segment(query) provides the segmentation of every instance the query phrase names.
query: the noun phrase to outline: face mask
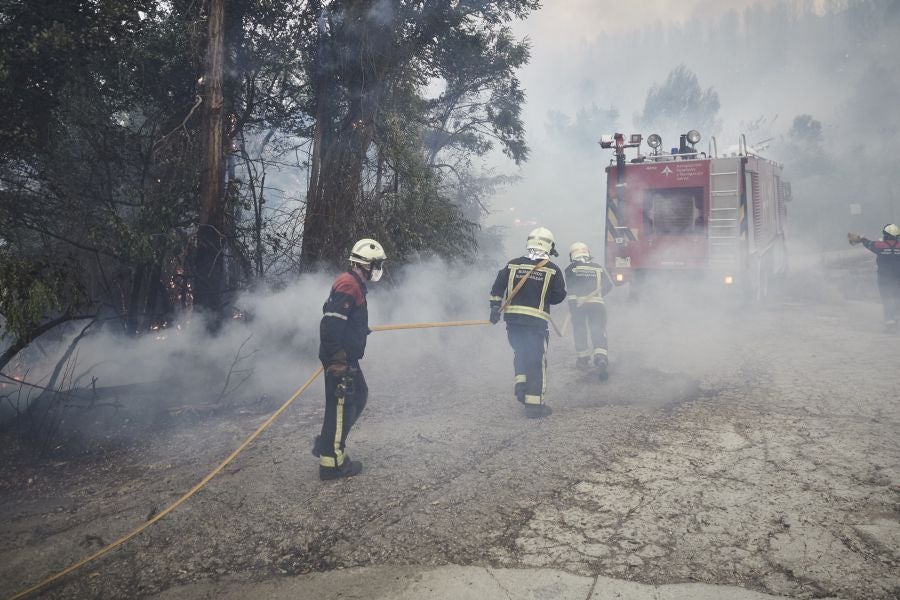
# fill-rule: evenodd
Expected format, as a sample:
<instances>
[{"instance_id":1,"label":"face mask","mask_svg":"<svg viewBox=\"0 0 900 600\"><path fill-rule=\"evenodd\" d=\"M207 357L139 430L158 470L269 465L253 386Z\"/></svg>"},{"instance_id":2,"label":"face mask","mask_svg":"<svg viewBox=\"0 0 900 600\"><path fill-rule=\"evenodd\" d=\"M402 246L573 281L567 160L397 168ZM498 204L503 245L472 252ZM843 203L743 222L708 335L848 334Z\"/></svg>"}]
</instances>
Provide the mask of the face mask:
<instances>
[{"instance_id":1,"label":"face mask","mask_svg":"<svg viewBox=\"0 0 900 600\"><path fill-rule=\"evenodd\" d=\"M372 268L370 275L370 281L375 282L379 281L381 278L383 273L383 269L379 268L378 269Z\"/></svg>"}]
</instances>

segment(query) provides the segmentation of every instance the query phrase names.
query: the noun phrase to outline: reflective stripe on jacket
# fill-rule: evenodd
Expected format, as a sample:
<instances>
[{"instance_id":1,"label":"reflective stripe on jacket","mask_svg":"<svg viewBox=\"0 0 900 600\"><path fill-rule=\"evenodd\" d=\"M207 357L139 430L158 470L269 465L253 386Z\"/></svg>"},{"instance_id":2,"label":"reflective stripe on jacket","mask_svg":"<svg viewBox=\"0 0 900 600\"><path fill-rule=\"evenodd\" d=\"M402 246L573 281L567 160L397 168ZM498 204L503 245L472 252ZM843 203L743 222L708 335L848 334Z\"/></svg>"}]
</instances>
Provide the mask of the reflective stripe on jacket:
<instances>
[{"instance_id":1,"label":"reflective stripe on jacket","mask_svg":"<svg viewBox=\"0 0 900 600\"><path fill-rule=\"evenodd\" d=\"M338 276L332 286L330 294L323 306L323 315L320 325L320 340L319 359L326 363L335 360L335 355L343 351L348 362L357 361L363 357L368 333L368 317L366 297L367 290L364 282L355 272L347 271Z\"/></svg>"},{"instance_id":2,"label":"reflective stripe on jacket","mask_svg":"<svg viewBox=\"0 0 900 600\"><path fill-rule=\"evenodd\" d=\"M490 303L492 307L500 306L522 279L527 276L527 280L512 299L505 311L504 320L508 323L527 325L536 325L546 327L549 316L549 306L561 303L566 298L566 290L562 272L558 266L550 262L539 268L534 268L541 260L523 256L512 260L499 271L491 290Z\"/></svg>"},{"instance_id":3,"label":"reflective stripe on jacket","mask_svg":"<svg viewBox=\"0 0 900 600\"><path fill-rule=\"evenodd\" d=\"M613 288L613 284L608 274L601 265L593 262L586 262L574 261L565 269L566 284L569 292L568 299L570 301L585 303L604 303L603 297Z\"/></svg>"}]
</instances>

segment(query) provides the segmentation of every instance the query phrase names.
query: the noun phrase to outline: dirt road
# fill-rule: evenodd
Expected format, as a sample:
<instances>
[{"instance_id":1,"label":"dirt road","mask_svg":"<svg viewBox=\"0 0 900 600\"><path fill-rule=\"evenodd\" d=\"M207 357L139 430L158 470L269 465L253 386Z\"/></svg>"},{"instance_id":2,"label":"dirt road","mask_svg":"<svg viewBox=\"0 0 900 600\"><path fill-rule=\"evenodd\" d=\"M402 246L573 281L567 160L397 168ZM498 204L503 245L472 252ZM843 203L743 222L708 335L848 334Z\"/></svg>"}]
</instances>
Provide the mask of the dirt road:
<instances>
[{"instance_id":1,"label":"dirt road","mask_svg":"<svg viewBox=\"0 0 900 600\"><path fill-rule=\"evenodd\" d=\"M292 575L352 567L475 565L499 568L540 567L654 584L697 582L729 584L775 595L883 599L900 597L900 337L882 334L878 304L797 288L760 310L719 310L691 297L642 311L613 296L610 304L611 378L605 383L575 369L571 339L551 339L549 419L527 420L512 396L511 354L501 327L435 332L392 332L374 335L364 367L372 391L367 411L350 437L349 453L366 464L363 476L340 482L319 483L309 447L321 420L320 387L303 399L204 491L135 541L44 592L47 597L146 597L198 581L267 582ZM110 454L114 461L75 459L7 473L0 529L0 593L10 595L121 535L188 489L266 416L262 409L247 409L161 426Z\"/></svg>"}]
</instances>

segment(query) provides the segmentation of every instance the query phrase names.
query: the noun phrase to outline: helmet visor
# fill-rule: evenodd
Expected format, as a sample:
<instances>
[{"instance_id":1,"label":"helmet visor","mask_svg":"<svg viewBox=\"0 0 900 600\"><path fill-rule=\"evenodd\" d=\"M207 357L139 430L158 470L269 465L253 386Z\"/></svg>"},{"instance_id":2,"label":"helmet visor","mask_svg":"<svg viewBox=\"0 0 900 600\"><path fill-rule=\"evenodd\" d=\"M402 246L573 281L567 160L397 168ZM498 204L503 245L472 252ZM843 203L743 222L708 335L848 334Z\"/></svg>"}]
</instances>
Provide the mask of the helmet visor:
<instances>
[{"instance_id":1,"label":"helmet visor","mask_svg":"<svg viewBox=\"0 0 900 600\"><path fill-rule=\"evenodd\" d=\"M379 260L370 262L370 281L376 282L380 280L383 274L383 260Z\"/></svg>"}]
</instances>

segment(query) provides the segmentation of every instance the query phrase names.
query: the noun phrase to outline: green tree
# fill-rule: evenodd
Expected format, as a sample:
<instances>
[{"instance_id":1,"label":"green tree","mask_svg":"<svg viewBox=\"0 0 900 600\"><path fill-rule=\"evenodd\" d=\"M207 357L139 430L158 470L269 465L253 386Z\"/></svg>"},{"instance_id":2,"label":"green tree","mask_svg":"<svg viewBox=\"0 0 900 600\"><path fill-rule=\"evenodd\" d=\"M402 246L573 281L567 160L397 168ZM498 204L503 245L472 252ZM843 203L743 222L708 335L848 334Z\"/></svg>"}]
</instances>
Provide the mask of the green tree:
<instances>
[{"instance_id":1,"label":"green tree","mask_svg":"<svg viewBox=\"0 0 900 600\"><path fill-rule=\"evenodd\" d=\"M569 149L581 152L598 149L597 144L601 134L619 131L619 112L615 107L601 108L594 104L578 109L573 119L560 111L550 111L547 116L545 125L551 137L557 144L564 145Z\"/></svg>"},{"instance_id":2,"label":"green tree","mask_svg":"<svg viewBox=\"0 0 900 600\"><path fill-rule=\"evenodd\" d=\"M638 124L648 129L664 129L684 132L690 129L697 129L708 136L714 134L721 128L717 116L720 106L718 94L712 88L702 89L696 75L682 64L671 71L663 83L653 85L648 92L643 111L637 118Z\"/></svg>"},{"instance_id":3,"label":"green tree","mask_svg":"<svg viewBox=\"0 0 900 600\"><path fill-rule=\"evenodd\" d=\"M502 180L477 174L475 160L496 145L517 163L528 157L520 111L524 96L514 72L528 59L527 44L512 38L507 23L537 7L537 0L485 2L319 0L224 0L221 108L208 92L205 62L210 3L190 0L10 0L0 13L0 107L7 118L0 123L0 307L6 320L4 335L26 341L63 317L101 314L131 335L172 312L165 286L177 268L191 277L221 264L223 297L205 302L216 308L229 301L229 294L259 280L271 265L340 261L353 237L382 235L395 260L414 257L428 249L445 254L471 257L485 195ZM269 206L266 175L271 165L310 172L304 213ZM198 230L207 220L201 201L218 206L213 252L198 263ZM204 157L224 157L224 189L203 195ZM209 111L220 111L222 124L202 133ZM308 161L298 157L307 146L311 150Z\"/></svg>"},{"instance_id":4,"label":"green tree","mask_svg":"<svg viewBox=\"0 0 900 600\"><path fill-rule=\"evenodd\" d=\"M413 153L424 153L427 167L453 177L469 166L456 160L439 160L440 153L469 157L486 153L496 142L517 163L528 156L519 109L524 97L513 71L527 60L527 46L514 40L505 24L512 18L521 18L538 6L537 0L505 0L493 3L383 0L376 3L341 0L320 8L317 28L309 46L314 127L301 260L309 267L318 263L339 261L354 238L371 230L359 207L382 196L385 179L393 181L396 194L406 185L408 191L430 189L435 175L411 159ZM445 227L452 228L448 239L462 239L468 222L443 220ZM432 100L426 98L427 85L443 84L444 92Z\"/></svg>"}]
</instances>

